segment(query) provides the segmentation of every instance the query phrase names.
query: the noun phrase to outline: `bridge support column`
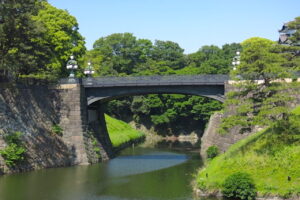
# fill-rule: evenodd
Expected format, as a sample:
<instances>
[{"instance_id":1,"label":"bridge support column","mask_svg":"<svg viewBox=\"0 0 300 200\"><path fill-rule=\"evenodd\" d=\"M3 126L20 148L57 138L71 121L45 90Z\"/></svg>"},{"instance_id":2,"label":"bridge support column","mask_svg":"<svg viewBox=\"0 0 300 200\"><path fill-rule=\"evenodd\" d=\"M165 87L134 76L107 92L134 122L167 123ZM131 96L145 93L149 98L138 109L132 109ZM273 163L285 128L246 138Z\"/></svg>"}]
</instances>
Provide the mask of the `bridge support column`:
<instances>
[{"instance_id":1,"label":"bridge support column","mask_svg":"<svg viewBox=\"0 0 300 200\"><path fill-rule=\"evenodd\" d=\"M71 165L82 165L89 164L87 152L86 147L86 142L88 138L87 131L87 108L86 104L85 91L81 84L77 83L72 84L62 84L59 86L61 102L60 109L60 122L59 124L63 130L63 134L62 138L64 142L67 146L70 152L70 159Z\"/></svg>"}]
</instances>

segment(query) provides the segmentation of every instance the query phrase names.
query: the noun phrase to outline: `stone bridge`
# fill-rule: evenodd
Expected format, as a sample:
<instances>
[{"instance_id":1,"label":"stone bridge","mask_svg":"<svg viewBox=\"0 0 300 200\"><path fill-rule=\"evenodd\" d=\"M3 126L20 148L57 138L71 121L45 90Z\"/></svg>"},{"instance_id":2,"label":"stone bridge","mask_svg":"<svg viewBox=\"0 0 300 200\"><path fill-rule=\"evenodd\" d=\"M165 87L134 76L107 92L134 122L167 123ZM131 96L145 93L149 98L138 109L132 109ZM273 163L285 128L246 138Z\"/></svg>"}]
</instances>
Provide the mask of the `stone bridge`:
<instances>
[{"instance_id":1,"label":"stone bridge","mask_svg":"<svg viewBox=\"0 0 300 200\"><path fill-rule=\"evenodd\" d=\"M187 76L154 76L132 77L113 77L91 78L83 79L82 84L85 89L85 92L87 99L88 106L94 103L94 102L106 100L123 96L128 96L137 95L165 93L172 94L184 94L204 96L215 99L222 102L224 101L224 87L225 83L228 79L228 75L203 75L191 76L185 75Z\"/></svg>"},{"instance_id":2,"label":"stone bridge","mask_svg":"<svg viewBox=\"0 0 300 200\"><path fill-rule=\"evenodd\" d=\"M72 78L66 79L62 79L58 87L62 94L62 100L66 106L60 111L61 115L60 125L64 131L63 138L75 152L76 156L73 164L83 164L91 162L89 158L89 153L85 147L88 139L88 132L94 132L101 145L101 156L103 161L113 156L112 147L107 131L102 107L102 102L124 96L165 93L166 94L181 94L205 96L223 102L226 89L226 84L229 78L228 75L183 75L179 76L172 76L155 76L133 77L109 77L77 79Z\"/></svg>"}]
</instances>

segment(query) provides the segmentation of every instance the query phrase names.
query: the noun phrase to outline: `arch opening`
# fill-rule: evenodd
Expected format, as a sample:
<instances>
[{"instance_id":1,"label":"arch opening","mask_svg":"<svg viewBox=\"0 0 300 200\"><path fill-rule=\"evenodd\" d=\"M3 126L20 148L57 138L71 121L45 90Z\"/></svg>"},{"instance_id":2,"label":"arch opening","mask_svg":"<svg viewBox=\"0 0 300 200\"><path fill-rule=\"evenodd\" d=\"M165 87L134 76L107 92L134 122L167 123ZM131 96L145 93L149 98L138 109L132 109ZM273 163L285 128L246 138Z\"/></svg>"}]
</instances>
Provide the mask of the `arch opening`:
<instances>
[{"instance_id":1,"label":"arch opening","mask_svg":"<svg viewBox=\"0 0 300 200\"><path fill-rule=\"evenodd\" d=\"M94 99L95 101L88 106L95 108L101 106L104 112L128 123L136 124L137 128L143 127L149 130L152 129L163 135L181 135L179 134L187 135L193 132L199 137L201 137L203 133L205 125L209 118L211 113L208 109L214 109L211 107L215 106L215 110L220 110L222 106L222 101L211 101L216 99L202 95L178 94L162 93L156 94L150 93L152 94L134 95L123 95L104 98L100 97ZM150 103L151 101L157 103ZM158 108L160 104L161 108ZM204 109L200 108L204 106Z\"/></svg>"}]
</instances>

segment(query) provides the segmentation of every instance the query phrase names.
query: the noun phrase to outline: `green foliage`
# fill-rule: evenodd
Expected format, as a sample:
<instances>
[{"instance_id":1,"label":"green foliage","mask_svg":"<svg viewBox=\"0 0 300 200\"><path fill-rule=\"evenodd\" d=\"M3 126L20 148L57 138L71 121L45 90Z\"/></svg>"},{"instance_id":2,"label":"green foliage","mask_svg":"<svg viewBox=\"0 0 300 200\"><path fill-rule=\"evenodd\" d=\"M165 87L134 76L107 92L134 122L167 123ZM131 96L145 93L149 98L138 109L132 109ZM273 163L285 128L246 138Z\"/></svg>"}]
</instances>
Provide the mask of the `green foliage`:
<instances>
[{"instance_id":1,"label":"green foliage","mask_svg":"<svg viewBox=\"0 0 300 200\"><path fill-rule=\"evenodd\" d=\"M94 153L95 151L97 155L100 156L100 149L98 145L98 140L97 142L96 138L93 138L92 142Z\"/></svg>"},{"instance_id":2,"label":"green foliage","mask_svg":"<svg viewBox=\"0 0 300 200\"><path fill-rule=\"evenodd\" d=\"M297 17L292 21L288 23L288 27L292 29L295 29L296 31L297 32L293 34L291 38L290 38L294 45L295 44L300 45L300 16Z\"/></svg>"},{"instance_id":3,"label":"green foliage","mask_svg":"<svg viewBox=\"0 0 300 200\"><path fill-rule=\"evenodd\" d=\"M222 49L216 46L210 45L212 46L204 46L199 49L196 53L194 53L187 55L187 60L188 65L187 67L191 69L191 70L196 73L187 73L190 74L228 74L231 68L231 60L237 50L241 51L241 45L239 44L234 43L232 44L227 44L223 45ZM185 68L183 68L183 69L179 71L186 75Z\"/></svg>"},{"instance_id":4,"label":"green foliage","mask_svg":"<svg viewBox=\"0 0 300 200\"><path fill-rule=\"evenodd\" d=\"M296 115L300 115L300 106L296 107L296 108L292 110L292 113Z\"/></svg>"},{"instance_id":5,"label":"green foliage","mask_svg":"<svg viewBox=\"0 0 300 200\"><path fill-rule=\"evenodd\" d=\"M62 136L63 134L63 130L59 125L55 124L50 128L52 129L52 133L56 135Z\"/></svg>"},{"instance_id":6,"label":"green foliage","mask_svg":"<svg viewBox=\"0 0 300 200\"><path fill-rule=\"evenodd\" d=\"M32 16L36 16L41 6L42 0L28 0L20 1L2 0L0 7L1 18L0 29L0 70L4 70L4 75L10 78L17 79L20 74L29 74L38 71L41 66L45 65L48 61L48 56L50 53L49 47L40 43L43 39L45 32L43 25L36 22L32 19Z\"/></svg>"},{"instance_id":7,"label":"green foliage","mask_svg":"<svg viewBox=\"0 0 300 200\"><path fill-rule=\"evenodd\" d=\"M174 70L183 68L185 65L185 58L183 54L184 50L176 43L171 41L164 41L156 40L152 50L151 53L151 58L156 61L162 61L166 63L164 64Z\"/></svg>"},{"instance_id":8,"label":"green foliage","mask_svg":"<svg viewBox=\"0 0 300 200\"><path fill-rule=\"evenodd\" d=\"M292 21L288 23L288 27L293 30L296 30L296 32L288 39L292 41L292 42L291 46L282 45L282 52L285 52L286 57L287 57L289 62L286 63L286 65L296 71L300 71L300 55L299 57L300 51L300 16L298 16Z\"/></svg>"},{"instance_id":9,"label":"green foliage","mask_svg":"<svg viewBox=\"0 0 300 200\"><path fill-rule=\"evenodd\" d=\"M284 56L276 52L276 45L273 41L263 38L256 37L245 40L242 44L243 51L241 55L241 64L236 68L238 69L233 71L234 75L239 75L247 80L255 81L254 80L262 79L266 82L262 85L268 85L272 79L275 79L287 77L288 75L282 65L285 60Z\"/></svg>"},{"instance_id":10,"label":"green foliage","mask_svg":"<svg viewBox=\"0 0 300 200\"><path fill-rule=\"evenodd\" d=\"M105 37L99 38L94 44L94 49L87 53L85 60L91 60L94 64L97 75L111 75L115 76L134 75L149 75L172 74L211 74L216 73L221 74L228 73L231 66L231 60L234 55L236 50L240 50L241 46L238 44L227 44L222 47L222 49L216 46L204 46L196 53L188 55L183 54L184 50L176 43L169 41L162 41L158 40L153 44L150 40L144 39L137 39L132 33L116 33Z\"/></svg>"},{"instance_id":11,"label":"green foliage","mask_svg":"<svg viewBox=\"0 0 300 200\"><path fill-rule=\"evenodd\" d=\"M24 159L24 156L23 156L26 151L27 150L23 147L17 145L17 144L11 143L13 144L9 144L4 150L0 150L0 155L3 156L4 159L7 166L12 167L16 165L17 163L18 162Z\"/></svg>"},{"instance_id":12,"label":"green foliage","mask_svg":"<svg viewBox=\"0 0 300 200\"><path fill-rule=\"evenodd\" d=\"M117 147L127 142L138 139L142 137L144 137L144 133L138 131L132 128L131 126L124 122L120 120L115 119L107 115L105 115L105 119L108 131L113 147Z\"/></svg>"},{"instance_id":13,"label":"green foliage","mask_svg":"<svg viewBox=\"0 0 300 200\"><path fill-rule=\"evenodd\" d=\"M241 132L251 130L251 127L258 125L262 126L271 125L276 120L286 120L289 115L289 111L288 103L293 100L291 90L294 86L283 81L284 78L292 76L287 72L291 71L284 65L288 61L284 54L278 52L278 46L272 41L265 39L255 37L257 38L250 38L242 43L243 51L241 55L241 63L236 70L232 71L232 76L235 80L246 79L234 85L238 91L228 94L225 104L225 112L231 113L230 115L222 120L221 132L226 132L233 127L242 127ZM231 106L235 104L236 104L234 111ZM263 81L258 84L257 80Z\"/></svg>"},{"instance_id":14,"label":"green foliage","mask_svg":"<svg viewBox=\"0 0 300 200\"><path fill-rule=\"evenodd\" d=\"M133 69L136 68L139 63L145 63L147 59L148 52L152 46L151 41L147 40L137 40L135 36L130 33L126 33L122 34L121 33L117 33L106 37L98 39L93 46L94 48L90 56L92 59L97 60L100 66L96 66L96 72L100 75L119 75L123 74L127 75L133 73Z\"/></svg>"},{"instance_id":15,"label":"green foliage","mask_svg":"<svg viewBox=\"0 0 300 200\"><path fill-rule=\"evenodd\" d=\"M101 149L100 149L98 140L96 139L94 135L91 134L92 143L93 147L93 151L95 152L98 159L102 158L101 157Z\"/></svg>"},{"instance_id":16,"label":"green foliage","mask_svg":"<svg viewBox=\"0 0 300 200\"><path fill-rule=\"evenodd\" d=\"M213 145L214 146L211 146L206 150L207 158L213 159L215 157L219 154L219 150L217 146Z\"/></svg>"},{"instance_id":17,"label":"green foliage","mask_svg":"<svg viewBox=\"0 0 300 200\"><path fill-rule=\"evenodd\" d=\"M255 199L256 195L256 189L253 181L249 174L240 172L239 172L232 174L226 178L223 184L222 194L226 197L230 199L252 200Z\"/></svg>"},{"instance_id":18,"label":"green foliage","mask_svg":"<svg viewBox=\"0 0 300 200\"><path fill-rule=\"evenodd\" d=\"M13 132L15 133L8 134L4 136L4 140L6 141L7 145L5 149L1 150L0 151L0 155L4 158L5 162L8 167L12 167L16 165L19 162L23 160L24 160L24 154L26 151L26 150L23 145L21 139L22 133L20 132Z\"/></svg>"},{"instance_id":19,"label":"green foliage","mask_svg":"<svg viewBox=\"0 0 300 200\"><path fill-rule=\"evenodd\" d=\"M278 121L271 126L272 127L274 132L276 133L283 134L297 135L300 134L300 115L298 114L293 113L289 115L288 118L282 119Z\"/></svg>"},{"instance_id":20,"label":"green foliage","mask_svg":"<svg viewBox=\"0 0 300 200\"><path fill-rule=\"evenodd\" d=\"M12 79L18 79L20 76L27 77L54 79L60 77L66 76L65 64L71 54L75 55L77 59L85 53L84 40L78 31L78 25L76 19L66 11L55 8L43 0L26 0L20 1L2 0L0 7L1 18L0 29L0 70L4 70L4 75Z\"/></svg>"},{"instance_id":21,"label":"green foliage","mask_svg":"<svg viewBox=\"0 0 300 200\"><path fill-rule=\"evenodd\" d=\"M204 124L208 121L211 114L215 111L222 109L222 105L220 102L203 97L186 95L171 95L167 94L161 95L156 95L152 94L150 95L140 96L136 96L129 98L123 98L118 101L109 102L107 108L107 112L122 119L122 116L133 116L133 118L136 122L141 123L149 124L150 121L157 130L164 130L168 129L170 132L174 132L185 129L194 123L204 127ZM164 134L168 134L168 131L164 131Z\"/></svg>"},{"instance_id":22,"label":"green foliage","mask_svg":"<svg viewBox=\"0 0 300 200\"><path fill-rule=\"evenodd\" d=\"M95 135L96 134L92 131L87 131L87 135L88 134L91 141L92 147L93 152L96 154L97 159L100 159L101 157L101 151L99 142Z\"/></svg>"},{"instance_id":23,"label":"green foliage","mask_svg":"<svg viewBox=\"0 0 300 200\"><path fill-rule=\"evenodd\" d=\"M300 163L300 143L299 118L296 118L290 122L293 131L288 134L281 130L285 130L281 126L282 121L278 121L275 125L252 135L240 141L233 145L223 154L217 157L207 164L208 165L199 172L197 179L198 187L204 190L214 191L217 189L221 190L224 182L228 175L232 174L241 170L246 173L250 174L254 181L258 192L262 195L266 195L287 197L299 194L300 186L298 181L300 178L300 171L299 167ZM299 117L299 115L300 107L298 107L292 112ZM291 181L286 180L289 175L291 177ZM205 177L207 173L209 177Z\"/></svg>"},{"instance_id":24,"label":"green foliage","mask_svg":"<svg viewBox=\"0 0 300 200\"><path fill-rule=\"evenodd\" d=\"M82 57L85 52L84 39L78 31L79 30L78 25L76 18L72 16L65 10L59 9L52 6L46 2L42 2L42 9L40 9L38 15L33 17L36 22L43 25L46 31L42 40L38 42L45 46L49 46L51 51L51 57L49 57L49 64L45 65L43 69L40 69L40 73L50 75L57 77L65 77L68 73L65 65L71 54L75 56L78 61L83 61L79 59Z\"/></svg>"}]
</instances>

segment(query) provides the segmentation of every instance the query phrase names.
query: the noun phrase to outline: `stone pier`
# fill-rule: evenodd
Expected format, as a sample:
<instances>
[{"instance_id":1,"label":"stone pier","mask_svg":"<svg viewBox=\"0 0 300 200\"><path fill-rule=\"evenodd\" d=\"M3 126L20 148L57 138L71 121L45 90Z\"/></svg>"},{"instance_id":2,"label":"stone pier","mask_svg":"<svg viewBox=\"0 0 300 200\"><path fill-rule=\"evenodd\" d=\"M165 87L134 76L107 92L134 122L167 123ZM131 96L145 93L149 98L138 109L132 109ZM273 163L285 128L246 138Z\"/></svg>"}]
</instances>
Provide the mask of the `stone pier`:
<instances>
[{"instance_id":1,"label":"stone pier","mask_svg":"<svg viewBox=\"0 0 300 200\"><path fill-rule=\"evenodd\" d=\"M85 165L89 163L86 149L85 145L85 141L88 137L87 132L87 105L84 90L80 83L75 83L73 84L62 84L57 87L60 97L61 102L61 106L59 112L59 116L60 120L59 124L63 130L63 135L62 139L67 146L70 152L70 160L72 165Z\"/></svg>"}]
</instances>

